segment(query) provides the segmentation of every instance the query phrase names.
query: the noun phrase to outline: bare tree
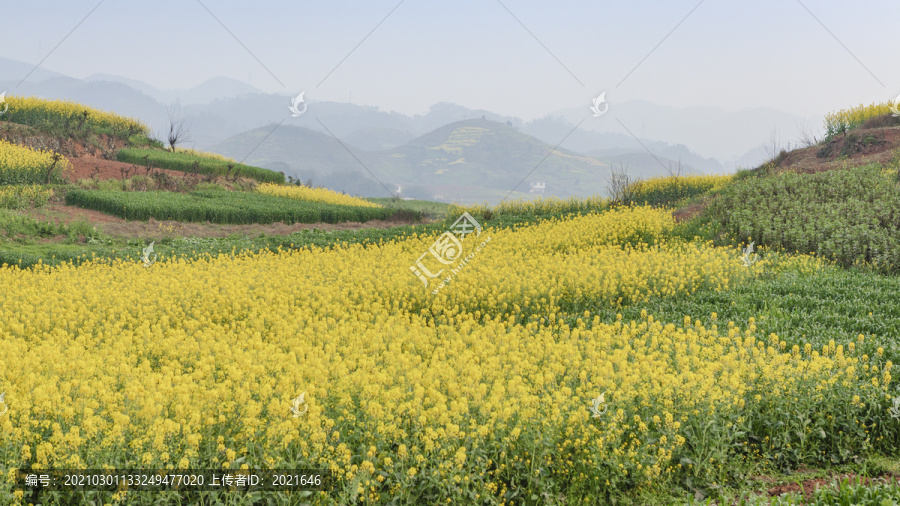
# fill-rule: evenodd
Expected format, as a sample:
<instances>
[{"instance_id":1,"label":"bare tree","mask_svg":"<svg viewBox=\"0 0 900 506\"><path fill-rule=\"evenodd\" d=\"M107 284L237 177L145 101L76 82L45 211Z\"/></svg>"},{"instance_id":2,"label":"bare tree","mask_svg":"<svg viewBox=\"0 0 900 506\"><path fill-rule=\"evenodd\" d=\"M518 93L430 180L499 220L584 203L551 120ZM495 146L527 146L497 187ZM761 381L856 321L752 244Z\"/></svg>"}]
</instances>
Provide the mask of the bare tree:
<instances>
[{"instance_id":1,"label":"bare tree","mask_svg":"<svg viewBox=\"0 0 900 506\"><path fill-rule=\"evenodd\" d=\"M677 164L677 166L673 168L673 162L669 160L669 165L667 169L669 176L676 179L681 177L683 173L683 168L682 163L680 155Z\"/></svg>"},{"instance_id":2,"label":"bare tree","mask_svg":"<svg viewBox=\"0 0 900 506\"><path fill-rule=\"evenodd\" d=\"M171 151L174 152L177 144L190 141L191 140L190 131L185 119L184 114L180 107L176 105L171 108L166 107L169 121L169 130L167 138Z\"/></svg>"},{"instance_id":3,"label":"bare tree","mask_svg":"<svg viewBox=\"0 0 900 506\"><path fill-rule=\"evenodd\" d=\"M818 144L820 140L815 137L812 129L807 120L804 119L802 122L797 124L797 128L800 136L800 143L806 147L810 147Z\"/></svg>"},{"instance_id":4,"label":"bare tree","mask_svg":"<svg viewBox=\"0 0 900 506\"><path fill-rule=\"evenodd\" d=\"M791 150L790 142L784 145L778 135L777 129L773 129L769 139L763 145L766 151L767 158L769 162L773 162L783 153L785 153Z\"/></svg>"},{"instance_id":5,"label":"bare tree","mask_svg":"<svg viewBox=\"0 0 900 506\"><path fill-rule=\"evenodd\" d=\"M618 204L628 204L630 201L630 187L635 181L627 174L628 166L619 161L618 167L610 166L610 175L607 181L607 193L612 202Z\"/></svg>"}]
</instances>

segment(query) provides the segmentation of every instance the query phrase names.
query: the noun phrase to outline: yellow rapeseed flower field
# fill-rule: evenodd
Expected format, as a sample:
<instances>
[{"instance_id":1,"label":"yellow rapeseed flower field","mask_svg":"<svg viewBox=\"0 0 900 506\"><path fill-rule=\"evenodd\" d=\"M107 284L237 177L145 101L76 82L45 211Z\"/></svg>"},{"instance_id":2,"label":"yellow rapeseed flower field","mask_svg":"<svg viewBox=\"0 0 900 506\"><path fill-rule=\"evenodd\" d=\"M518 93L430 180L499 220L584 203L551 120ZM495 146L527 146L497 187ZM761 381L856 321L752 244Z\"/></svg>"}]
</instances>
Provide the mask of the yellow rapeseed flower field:
<instances>
[{"instance_id":1,"label":"yellow rapeseed flower field","mask_svg":"<svg viewBox=\"0 0 900 506\"><path fill-rule=\"evenodd\" d=\"M726 174L722 175L659 176L636 181L628 186L625 193L630 201L641 204L646 203L657 205L664 205L677 202L683 199L697 196L712 191L717 191L723 188L733 180L733 174Z\"/></svg>"},{"instance_id":2,"label":"yellow rapeseed flower field","mask_svg":"<svg viewBox=\"0 0 900 506\"><path fill-rule=\"evenodd\" d=\"M39 151L5 141L0 139L0 184L22 184L46 182L47 172L51 168L59 174L64 174L71 169L71 163L64 157L60 157L54 166L54 153L49 151Z\"/></svg>"},{"instance_id":3,"label":"yellow rapeseed flower field","mask_svg":"<svg viewBox=\"0 0 900 506\"><path fill-rule=\"evenodd\" d=\"M256 190L263 194L331 204L362 207L373 207L380 208L380 205L365 200L340 193L324 188L311 188L303 186L292 186L280 185L269 183L257 185Z\"/></svg>"},{"instance_id":4,"label":"yellow rapeseed flower field","mask_svg":"<svg viewBox=\"0 0 900 506\"><path fill-rule=\"evenodd\" d=\"M86 106L76 102L65 100L51 100L35 97L26 97L12 95L5 97L8 107L3 120L35 126L43 126L52 125L70 130L87 126L91 126L124 136L139 135L149 135L149 128L143 123L136 119Z\"/></svg>"},{"instance_id":5,"label":"yellow rapeseed flower field","mask_svg":"<svg viewBox=\"0 0 900 506\"><path fill-rule=\"evenodd\" d=\"M0 419L0 451L5 466L43 468L155 467L234 468L240 467L329 468L340 490L310 499L325 503L376 502L409 493L404 502L467 502L469 497L504 504L511 486L527 487L523 480L549 479L585 494L622 486L650 488L683 467L678 456L692 435L686 425L699 417L732 416L736 424L753 396L830 396L840 384L869 385L883 375L865 372L854 354L839 347L802 352L786 349L776 336L757 337L752 320L747 328L706 326L686 315L684 322L659 322L646 313L639 322L601 321L595 309L643 300L652 295L685 295L704 287L726 289L749 275L734 251L697 243L634 244L628 239L674 227L669 214L644 207L542 223L513 230L486 229L461 244L487 243L460 273L435 296L408 269L435 239L434 233L370 246L353 245L191 259L161 259L149 267L120 261L24 270L3 266L0 276L0 388L8 411ZM303 416L292 416L292 400L305 391Z\"/></svg>"},{"instance_id":6,"label":"yellow rapeseed flower field","mask_svg":"<svg viewBox=\"0 0 900 506\"><path fill-rule=\"evenodd\" d=\"M184 148L175 146L175 152L189 155L198 157L207 158L228 162L237 162L234 159L220 154L204 151L200 151L189 148Z\"/></svg>"},{"instance_id":7,"label":"yellow rapeseed flower field","mask_svg":"<svg viewBox=\"0 0 900 506\"><path fill-rule=\"evenodd\" d=\"M851 130L859 126L868 119L879 116L891 113L892 102L886 102L884 103L873 103L868 105L862 104L858 106L833 112L825 115L825 122L826 136L831 137L834 135Z\"/></svg>"}]
</instances>

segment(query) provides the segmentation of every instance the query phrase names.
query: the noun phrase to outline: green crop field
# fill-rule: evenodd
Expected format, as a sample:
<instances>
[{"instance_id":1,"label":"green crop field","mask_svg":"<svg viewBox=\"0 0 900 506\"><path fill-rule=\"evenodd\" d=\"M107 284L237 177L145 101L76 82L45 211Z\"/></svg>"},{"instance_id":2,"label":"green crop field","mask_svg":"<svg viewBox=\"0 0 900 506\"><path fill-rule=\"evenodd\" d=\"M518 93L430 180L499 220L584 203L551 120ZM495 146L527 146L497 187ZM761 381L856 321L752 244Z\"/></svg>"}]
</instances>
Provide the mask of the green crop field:
<instances>
[{"instance_id":1,"label":"green crop field","mask_svg":"<svg viewBox=\"0 0 900 506\"><path fill-rule=\"evenodd\" d=\"M118 151L117 159L122 162L145 166L149 163L152 167L198 174L207 174L232 177L236 176L254 179L260 182L283 184L286 176L278 172L237 163L180 152L173 152L164 150L148 148L125 148Z\"/></svg>"},{"instance_id":2,"label":"green crop field","mask_svg":"<svg viewBox=\"0 0 900 506\"><path fill-rule=\"evenodd\" d=\"M168 220L230 224L304 223L358 221L388 218L392 213L389 209L356 207L301 201L294 199L269 196L251 192L235 192L215 190L205 190L182 193L157 191L129 192L110 190L70 190L65 197L67 204L95 210L130 220Z\"/></svg>"},{"instance_id":3,"label":"green crop field","mask_svg":"<svg viewBox=\"0 0 900 506\"><path fill-rule=\"evenodd\" d=\"M897 273L900 269L900 192L892 174L885 172L879 165L845 170L834 170L810 175L789 173L763 178L746 178L724 189L709 207L709 218L734 236L742 238L752 237L756 241L774 248L810 253L835 261L844 266L871 265L884 272Z\"/></svg>"}]
</instances>

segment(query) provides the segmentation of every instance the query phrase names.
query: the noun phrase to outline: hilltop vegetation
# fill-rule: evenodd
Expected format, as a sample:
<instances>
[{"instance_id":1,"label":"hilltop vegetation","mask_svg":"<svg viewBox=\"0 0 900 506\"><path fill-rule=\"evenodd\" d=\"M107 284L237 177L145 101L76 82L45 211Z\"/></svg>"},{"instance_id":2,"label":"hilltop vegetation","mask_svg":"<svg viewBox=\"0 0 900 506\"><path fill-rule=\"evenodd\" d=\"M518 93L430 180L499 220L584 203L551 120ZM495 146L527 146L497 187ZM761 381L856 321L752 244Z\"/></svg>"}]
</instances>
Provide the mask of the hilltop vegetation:
<instances>
[{"instance_id":1,"label":"hilltop vegetation","mask_svg":"<svg viewBox=\"0 0 900 506\"><path fill-rule=\"evenodd\" d=\"M863 105L834 112L825 116L825 132L827 140L839 134L848 132L858 128L868 128L900 125L900 119L892 115L893 104L889 102L877 104Z\"/></svg>"},{"instance_id":2,"label":"hilltop vegetation","mask_svg":"<svg viewBox=\"0 0 900 506\"><path fill-rule=\"evenodd\" d=\"M786 173L766 178L752 178L741 181L723 190L711 203L708 212L710 218L736 237L751 237L760 243L776 248L809 253L834 261L843 266L870 266L887 273L900 273L900 199L895 170L887 173L878 165L844 170L835 170L809 175Z\"/></svg>"},{"instance_id":3,"label":"hilltop vegetation","mask_svg":"<svg viewBox=\"0 0 900 506\"><path fill-rule=\"evenodd\" d=\"M5 99L9 107L3 118L6 121L36 127L45 132L61 137L69 136L83 138L89 135L108 135L143 144L149 143L149 128L138 120L84 106L75 102L63 100L49 100L32 97L22 97L11 95Z\"/></svg>"}]
</instances>

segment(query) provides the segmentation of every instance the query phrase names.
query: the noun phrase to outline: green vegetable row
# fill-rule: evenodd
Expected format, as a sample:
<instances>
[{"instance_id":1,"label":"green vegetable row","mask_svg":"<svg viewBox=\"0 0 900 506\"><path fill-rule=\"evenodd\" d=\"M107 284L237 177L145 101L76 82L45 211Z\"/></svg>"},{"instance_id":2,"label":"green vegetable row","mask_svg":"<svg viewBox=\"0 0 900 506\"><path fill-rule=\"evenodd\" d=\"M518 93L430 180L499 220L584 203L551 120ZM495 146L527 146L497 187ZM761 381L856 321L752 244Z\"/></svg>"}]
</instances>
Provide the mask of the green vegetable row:
<instances>
[{"instance_id":1,"label":"green vegetable row","mask_svg":"<svg viewBox=\"0 0 900 506\"><path fill-rule=\"evenodd\" d=\"M811 253L835 261L844 267L868 265L886 273L900 273L900 190L879 165L849 170L834 170L810 175L793 173L786 173L766 178L751 178L736 182L723 190L708 207L708 216L729 232L742 239L750 238L758 243L803 253Z\"/></svg>"},{"instance_id":2,"label":"green vegetable row","mask_svg":"<svg viewBox=\"0 0 900 506\"><path fill-rule=\"evenodd\" d=\"M240 176L254 179L261 182L284 184L285 176L281 173L257 167L183 153L147 148L125 148L118 151L117 159L121 162L145 166L148 162L152 167L198 174L211 174L225 176Z\"/></svg>"},{"instance_id":3,"label":"green vegetable row","mask_svg":"<svg viewBox=\"0 0 900 506\"><path fill-rule=\"evenodd\" d=\"M146 220L150 219L195 222L207 222L225 224L312 223L322 222L331 223L351 221L364 221L387 218L394 212L388 209L343 206L310 202L246 192L236 192L213 190L194 191L188 194L162 191L134 192L91 190L72 190L65 196L67 204L95 210L130 220Z\"/></svg>"}]
</instances>

